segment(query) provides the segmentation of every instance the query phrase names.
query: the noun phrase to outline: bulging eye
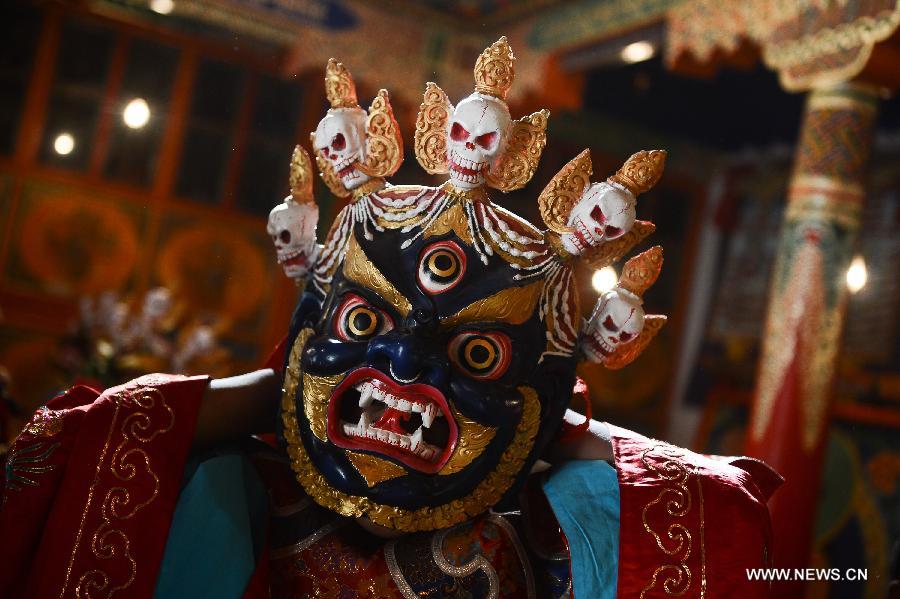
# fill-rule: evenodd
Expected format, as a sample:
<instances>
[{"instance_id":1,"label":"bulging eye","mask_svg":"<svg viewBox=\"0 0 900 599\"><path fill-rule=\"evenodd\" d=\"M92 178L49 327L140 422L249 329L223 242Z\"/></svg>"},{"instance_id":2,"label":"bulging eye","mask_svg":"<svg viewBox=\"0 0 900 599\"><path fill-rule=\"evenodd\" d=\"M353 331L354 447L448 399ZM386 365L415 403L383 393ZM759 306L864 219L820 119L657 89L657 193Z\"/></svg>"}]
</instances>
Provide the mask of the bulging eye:
<instances>
[{"instance_id":1,"label":"bulging eye","mask_svg":"<svg viewBox=\"0 0 900 599\"><path fill-rule=\"evenodd\" d=\"M474 378L488 380L497 379L505 373L511 360L511 346L509 338L505 334L497 332L483 332L467 331L455 335L449 344L449 357L456 367Z\"/></svg>"},{"instance_id":2,"label":"bulging eye","mask_svg":"<svg viewBox=\"0 0 900 599\"><path fill-rule=\"evenodd\" d=\"M394 326L393 320L381 310L368 304L364 299L352 293L345 298L336 311L333 319L335 334L344 341L367 341L372 338L390 331Z\"/></svg>"},{"instance_id":3,"label":"bulging eye","mask_svg":"<svg viewBox=\"0 0 900 599\"><path fill-rule=\"evenodd\" d=\"M476 138L475 142L484 149L488 150L492 149L496 140L498 136L497 132L492 132L486 133Z\"/></svg>"},{"instance_id":4,"label":"bulging eye","mask_svg":"<svg viewBox=\"0 0 900 599\"><path fill-rule=\"evenodd\" d=\"M459 142L466 141L470 134L460 123L454 122L451 128L451 138L455 141Z\"/></svg>"},{"instance_id":5,"label":"bulging eye","mask_svg":"<svg viewBox=\"0 0 900 599\"><path fill-rule=\"evenodd\" d=\"M448 291L457 285L462 279L466 269L466 257L464 252L455 242L447 240L435 243L426 247L420 256L418 271L418 283L423 290L430 295L436 295Z\"/></svg>"},{"instance_id":6,"label":"bulging eye","mask_svg":"<svg viewBox=\"0 0 900 599\"><path fill-rule=\"evenodd\" d=\"M334 137L332 141L331 148L335 151L340 151L344 149L346 145L346 141L344 135L341 133L337 133Z\"/></svg>"}]
</instances>

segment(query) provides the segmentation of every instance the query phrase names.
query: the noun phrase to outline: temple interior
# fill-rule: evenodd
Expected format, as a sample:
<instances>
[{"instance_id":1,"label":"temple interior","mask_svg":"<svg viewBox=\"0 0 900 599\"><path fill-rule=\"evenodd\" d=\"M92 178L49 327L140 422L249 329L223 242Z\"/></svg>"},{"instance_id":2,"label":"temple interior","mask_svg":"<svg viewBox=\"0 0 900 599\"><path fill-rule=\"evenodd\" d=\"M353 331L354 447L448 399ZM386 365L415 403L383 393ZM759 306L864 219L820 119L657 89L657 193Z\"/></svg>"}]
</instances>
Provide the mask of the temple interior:
<instances>
[{"instance_id":1,"label":"temple interior","mask_svg":"<svg viewBox=\"0 0 900 599\"><path fill-rule=\"evenodd\" d=\"M544 108L550 111L546 148L533 179L521 190L494 194L494 201L540 225L538 196L557 171L585 148L591 151L594 180L602 181L638 150L666 149L665 173L655 188L637 199L637 219L655 222L656 232L634 250L663 245L666 265L643 299L647 313L668 315L667 324L637 361L617 371L583 363L577 371L590 391L573 399L572 409L705 454L748 455L766 460L787 480L769 504L776 538L811 568L866 569L865 581L807 581L805 597L883 597L897 573L900 514L900 102L900 5L893 1L541 0L301 0L14 0L0 7L0 447L8 447L36 408L75 383L108 387L145 373L174 372L230 376L258 368L286 334L299 289L280 269L266 225L269 212L289 193L288 167L295 144L310 149L309 136L328 107L322 76L331 56L351 68L363 108L385 87L404 138L405 160L391 183L437 185L443 180L422 170L413 155L415 123L426 82L437 81L452 99L471 92L473 62L485 46L505 34L516 55L516 81L507 100L514 119ZM617 285L623 261L595 270L581 265L581 315L588 318L597 297ZM317 177L314 190L319 212L318 241L343 205ZM133 334L107 335L109 322Z\"/></svg>"}]
</instances>

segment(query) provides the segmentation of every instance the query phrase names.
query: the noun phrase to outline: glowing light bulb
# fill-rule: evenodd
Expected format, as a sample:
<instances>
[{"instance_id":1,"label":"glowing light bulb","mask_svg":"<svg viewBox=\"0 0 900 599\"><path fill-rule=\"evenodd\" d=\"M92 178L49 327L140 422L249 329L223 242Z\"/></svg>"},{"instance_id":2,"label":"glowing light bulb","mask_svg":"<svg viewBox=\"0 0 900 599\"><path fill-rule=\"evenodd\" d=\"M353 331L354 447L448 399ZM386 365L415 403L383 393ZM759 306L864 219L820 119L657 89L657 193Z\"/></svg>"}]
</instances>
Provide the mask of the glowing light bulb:
<instances>
[{"instance_id":1,"label":"glowing light bulb","mask_svg":"<svg viewBox=\"0 0 900 599\"><path fill-rule=\"evenodd\" d=\"M653 57L655 53L655 47L651 42L644 40L629 44L622 48L620 54L620 58L625 62L630 64L645 61Z\"/></svg>"},{"instance_id":2,"label":"glowing light bulb","mask_svg":"<svg viewBox=\"0 0 900 599\"><path fill-rule=\"evenodd\" d=\"M595 290L599 293L603 293L612 289L618 283L618 277L616 272L611 266L606 266L594 272L592 279L592 284Z\"/></svg>"},{"instance_id":3,"label":"glowing light bulb","mask_svg":"<svg viewBox=\"0 0 900 599\"><path fill-rule=\"evenodd\" d=\"M63 132L61 133L55 138L53 146L56 153L64 156L69 154L74 150L75 144L75 139L71 134Z\"/></svg>"},{"instance_id":4,"label":"glowing light bulb","mask_svg":"<svg viewBox=\"0 0 900 599\"><path fill-rule=\"evenodd\" d=\"M850 292L855 294L861 290L867 283L867 270L865 262L861 255L857 255L852 260L846 274L846 283Z\"/></svg>"},{"instance_id":5,"label":"glowing light bulb","mask_svg":"<svg viewBox=\"0 0 900 599\"><path fill-rule=\"evenodd\" d=\"M159 14L166 15L171 13L174 9L175 4L173 0L150 0L149 4L149 8L153 11Z\"/></svg>"},{"instance_id":6,"label":"glowing light bulb","mask_svg":"<svg viewBox=\"0 0 900 599\"><path fill-rule=\"evenodd\" d=\"M123 120L126 125L133 129L138 129L144 127L150 119L150 108L146 101L142 98L133 98L126 106L123 112Z\"/></svg>"}]
</instances>

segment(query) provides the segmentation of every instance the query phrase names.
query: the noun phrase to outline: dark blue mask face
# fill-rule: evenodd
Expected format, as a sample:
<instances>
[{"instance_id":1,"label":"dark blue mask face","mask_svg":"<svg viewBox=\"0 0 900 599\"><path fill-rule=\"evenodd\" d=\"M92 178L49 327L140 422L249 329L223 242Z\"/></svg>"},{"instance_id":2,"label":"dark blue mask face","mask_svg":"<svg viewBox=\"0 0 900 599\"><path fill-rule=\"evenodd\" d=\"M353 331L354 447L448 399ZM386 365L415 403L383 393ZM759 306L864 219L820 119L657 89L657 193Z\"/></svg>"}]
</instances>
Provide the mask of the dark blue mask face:
<instances>
[{"instance_id":1,"label":"dark blue mask face","mask_svg":"<svg viewBox=\"0 0 900 599\"><path fill-rule=\"evenodd\" d=\"M571 395L575 360L551 355L540 358L546 343L546 326L538 314L543 279L515 280L516 271L503 258L493 255L485 262L453 229L420 236L405 248L400 230L386 230L367 240L358 226L316 321L304 327L303 307L295 318L293 371L296 381L292 407L296 418L286 432L299 478L314 499L346 515L365 515L382 524L406 530L438 528L469 517L512 497L514 489L557 428ZM291 444L292 429L299 443Z\"/></svg>"}]
</instances>

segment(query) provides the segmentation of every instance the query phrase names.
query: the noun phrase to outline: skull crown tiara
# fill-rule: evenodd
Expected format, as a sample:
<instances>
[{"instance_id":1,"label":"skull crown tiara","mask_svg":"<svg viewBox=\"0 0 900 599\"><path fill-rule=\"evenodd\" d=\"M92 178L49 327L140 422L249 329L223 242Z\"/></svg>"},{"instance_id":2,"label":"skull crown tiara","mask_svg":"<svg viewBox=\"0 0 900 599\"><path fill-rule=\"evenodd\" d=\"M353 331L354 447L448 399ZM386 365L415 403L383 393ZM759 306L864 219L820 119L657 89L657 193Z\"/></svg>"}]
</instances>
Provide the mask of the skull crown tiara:
<instances>
[{"instance_id":1,"label":"skull crown tiara","mask_svg":"<svg viewBox=\"0 0 900 599\"><path fill-rule=\"evenodd\" d=\"M392 198L383 177L396 171L402 159L402 142L386 90L381 90L364 118L349 69L333 58L328 61L325 74L326 94L331 107L326 118L351 119L360 126L365 117L364 152L352 166L372 179L352 191L342 184L338 171L347 168L340 152L328 159L328 140L311 136L320 173L332 192L341 197L352 195L351 205L332 226L322 256L328 259L316 268L316 280L323 293L330 287L330 278L346 248L349 222L361 222L368 239L370 224L378 232L402 222L404 229L412 230L420 220L431 223L448 205L440 198L457 198L463 204L477 203L485 206L468 208L472 238L499 234L497 250L502 256L511 251L513 267L519 269L516 279L546 278L546 313L569 321L578 311L574 296L560 290L571 286L576 262L598 269L616 262L656 230L653 223L634 219L637 196L650 190L662 176L666 158L665 150L638 151L604 182L591 183L592 167L589 150L583 151L558 172L538 196L539 212L548 230L536 234L533 247L528 247L529 234L494 231L492 222L499 219L483 187L491 187L506 192L523 187L533 176L546 143L547 110L542 110L517 120L510 120L506 98L515 78L516 59L505 35L481 52L473 67L474 92L454 106L439 85L429 81L416 121L414 150L419 163L429 174L451 174L450 181L424 197L409 208L409 200ZM615 291L622 300L640 307L642 295L656 279L662 266L662 248L656 247L627 261ZM647 315L647 326L638 339L601 360L609 368L620 368L635 358L666 321L663 315ZM570 355L576 350L577 332L562 343L564 325L550 325L548 351ZM457 174L461 166L468 174L468 182ZM482 144L480 139L490 137L494 143ZM568 327L574 331L581 328L573 321ZM292 194L296 178L292 172Z\"/></svg>"},{"instance_id":2,"label":"skull crown tiara","mask_svg":"<svg viewBox=\"0 0 900 599\"><path fill-rule=\"evenodd\" d=\"M335 60L329 61L325 80L330 107L312 137L320 167L329 168L335 184L352 198L337 215L316 258L304 262L292 235L282 240L282 231L300 223L305 204L274 211L272 238L288 277L309 271L303 282L313 288L301 297L295 316L282 400L284 433L295 474L307 493L319 504L345 516L366 516L376 524L409 532L444 528L514 499L523 478L551 440L570 399L577 363L584 360L621 369L640 355L665 322L664 315L645 314L641 296L658 276L662 263L662 248L653 248L627 262L619 285L601 295L586 323L580 305L579 267L584 263L596 268L622 258L654 228L636 219L636 197L660 179L665 152L638 152L611 178L594 183L587 150L554 177L537 199L546 230L491 202L486 186L510 192L530 181L546 143L547 110L512 121L505 99L515 77L515 59L505 37L480 54L474 70L475 91L454 106L438 86L430 82L416 123L416 157L428 172L450 174L443 186L388 185L380 175L399 165L399 134L385 90L380 91L367 114L359 107L350 71ZM372 410L375 388L381 385L400 396L407 392L429 401L420 423L387 429L400 415ZM304 198L310 189L305 179L292 173L291 193ZM436 417L445 418L447 435L424 436ZM316 242L304 218L296 238ZM395 410L406 411L395 397ZM296 166L305 164L298 152Z\"/></svg>"}]
</instances>

